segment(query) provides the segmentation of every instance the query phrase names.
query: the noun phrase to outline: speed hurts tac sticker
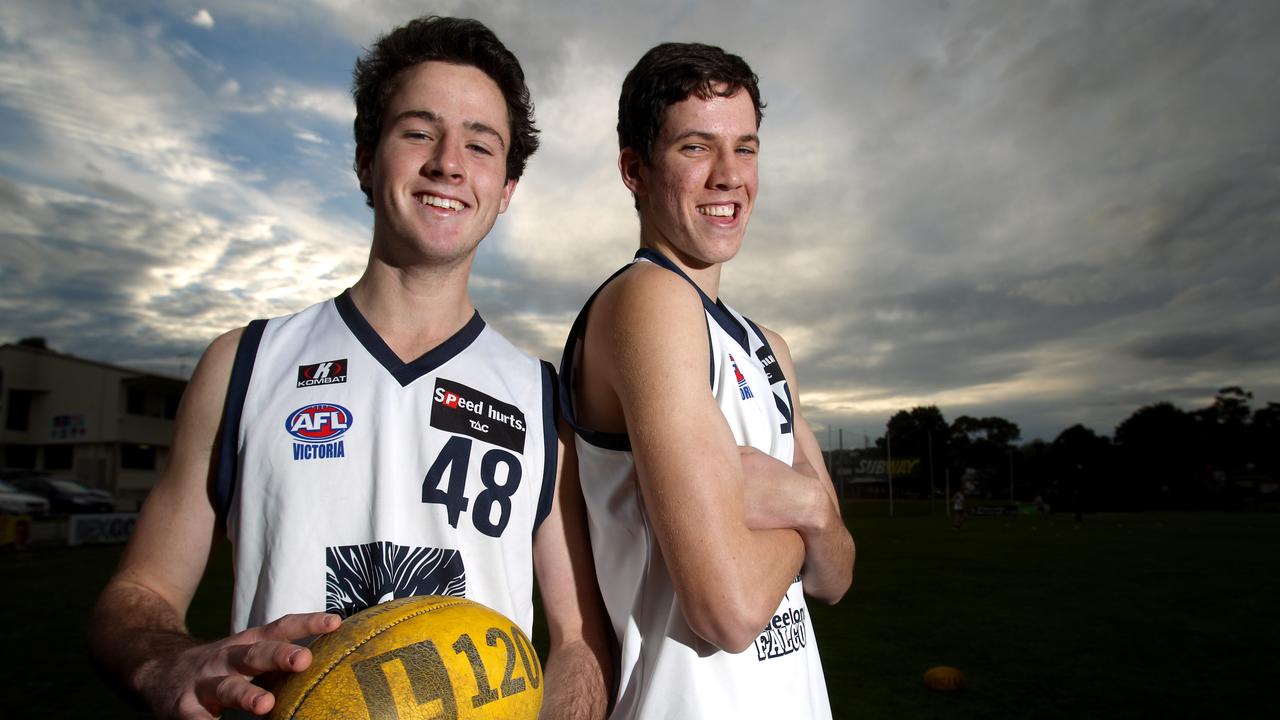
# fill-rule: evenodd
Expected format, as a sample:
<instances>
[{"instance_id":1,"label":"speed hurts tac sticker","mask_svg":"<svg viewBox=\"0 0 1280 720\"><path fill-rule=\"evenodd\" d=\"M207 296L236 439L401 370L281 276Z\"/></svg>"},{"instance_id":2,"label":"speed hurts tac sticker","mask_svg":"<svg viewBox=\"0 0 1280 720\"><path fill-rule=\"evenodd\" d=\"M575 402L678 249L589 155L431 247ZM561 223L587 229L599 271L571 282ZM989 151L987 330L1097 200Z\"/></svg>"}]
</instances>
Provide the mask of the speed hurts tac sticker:
<instances>
[{"instance_id":1,"label":"speed hurts tac sticker","mask_svg":"<svg viewBox=\"0 0 1280 720\"><path fill-rule=\"evenodd\" d=\"M523 453L526 427L524 413L518 407L501 401L463 384L438 377L434 390L430 418L430 426L445 431L465 435L482 440L518 453Z\"/></svg>"}]
</instances>

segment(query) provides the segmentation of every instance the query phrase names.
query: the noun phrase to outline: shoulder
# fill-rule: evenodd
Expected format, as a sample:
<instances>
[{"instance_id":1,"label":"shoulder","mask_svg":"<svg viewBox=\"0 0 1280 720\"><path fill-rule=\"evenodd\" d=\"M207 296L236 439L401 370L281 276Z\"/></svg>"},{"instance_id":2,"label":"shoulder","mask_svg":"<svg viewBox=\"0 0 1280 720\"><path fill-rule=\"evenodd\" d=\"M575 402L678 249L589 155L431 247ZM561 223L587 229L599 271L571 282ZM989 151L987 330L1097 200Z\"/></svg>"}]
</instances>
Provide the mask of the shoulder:
<instances>
[{"instance_id":1,"label":"shoulder","mask_svg":"<svg viewBox=\"0 0 1280 720\"><path fill-rule=\"evenodd\" d=\"M770 328L761 324L757 323L757 326L764 337L775 350L782 348L786 348L786 343L782 336Z\"/></svg>"},{"instance_id":2,"label":"shoulder","mask_svg":"<svg viewBox=\"0 0 1280 720\"><path fill-rule=\"evenodd\" d=\"M708 327L700 295L688 281L663 268L646 263L636 263L606 286L596 298L588 317L585 335L583 368L587 376L602 372L622 398L625 388L645 389L660 384L668 388L679 387L687 379L690 386L707 383Z\"/></svg>"},{"instance_id":3,"label":"shoulder","mask_svg":"<svg viewBox=\"0 0 1280 720\"><path fill-rule=\"evenodd\" d=\"M189 390L194 398L210 403L219 403L227 388L240 344L248 327L240 327L222 334L211 342L203 354L194 371L189 386Z\"/></svg>"},{"instance_id":4,"label":"shoulder","mask_svg":"<svg viewBox=\"0 0 1280 720\"><path fill-rule=\"evenodd\" d=\"M636 263L604 288L596 300L591 314L593 323L600 318L607 318L609 327L622 333L674 330L694 322L705 328L701 299L697 291L689 282L666 269L649 263Z\"/></svg>"},{"instance_id":5,"label":"shoulder","mask_svg":"<svg viewBox=\"0 0 1280 720\"><path fill-rule=\"evenodd\" d=\"M793 363L789 347L784 338L779 334L766 326L757 324L757 326L774 354L783 365L789 377L793 380L794 370Z\"/></svg>"},{"instance_id":6,"label":"shoulder","mask_svg":"<svg viewBox=\"0 0 1280 720\"><path fill-rule=\"evenodd\" d=\"M528 365L534 367L540 367L543 361L541 359L516 345L494 326L486 321L484 328L477 338L478 342L471 345L466 352L479 352L495 356L505 363L514 363Z\"/></svg>"},{"instance_id":7,"label":"shoulder","mask_svg":"<svg viewBox=\"0 0 1280 720\"><path fill-rule=\"evenodd\" d=\"M221 419L237 351L246 328L239 328L225 333L212 341L201 357L180 402L174 429L173 456L177 466L190 459L188 452L193 447L203 447L206 451L214 445L217 429Z\"/></svg>"},{"instance_id":8,"label":"shoulder","mask_svg":"<svg viewBox=\"0 0 1280 720\"><path fill-rule=\"evenodd\" d=\"M207 373L222 369L229 371L247 327L240 327L224 333L213 340L205 351L193 376L193 382L203 369Z\"/></svg>"}]
</instances>

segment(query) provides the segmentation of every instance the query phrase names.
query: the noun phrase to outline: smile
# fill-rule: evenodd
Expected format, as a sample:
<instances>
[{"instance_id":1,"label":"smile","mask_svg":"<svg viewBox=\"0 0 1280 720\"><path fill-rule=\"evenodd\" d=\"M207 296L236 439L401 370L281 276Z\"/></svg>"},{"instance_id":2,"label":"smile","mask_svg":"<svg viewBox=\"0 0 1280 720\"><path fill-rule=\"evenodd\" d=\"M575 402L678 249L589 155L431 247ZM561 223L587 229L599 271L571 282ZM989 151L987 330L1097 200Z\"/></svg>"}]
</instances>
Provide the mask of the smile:
<instances>
[{"instance_id":1,"label":"smile","mask_svg":"<svg viewBox=\"0 0 1280 720\"><path fill-rule=\"evenodd\" d=\"M467 205L457 200L424 193L416 197L422 205L457 211L463 210Z\"/></svg>"},{"instance_id":2,"label":"smile","mask_svg":"<svg viewBox=\"0 0 1280 720\"><path fill-rule=\"evenodd\" d=\"M697 212L700 214L715 217L734 217L736 206L733 202L724 204L708 205L697 206Z\"/></svg>"}]
</instances>

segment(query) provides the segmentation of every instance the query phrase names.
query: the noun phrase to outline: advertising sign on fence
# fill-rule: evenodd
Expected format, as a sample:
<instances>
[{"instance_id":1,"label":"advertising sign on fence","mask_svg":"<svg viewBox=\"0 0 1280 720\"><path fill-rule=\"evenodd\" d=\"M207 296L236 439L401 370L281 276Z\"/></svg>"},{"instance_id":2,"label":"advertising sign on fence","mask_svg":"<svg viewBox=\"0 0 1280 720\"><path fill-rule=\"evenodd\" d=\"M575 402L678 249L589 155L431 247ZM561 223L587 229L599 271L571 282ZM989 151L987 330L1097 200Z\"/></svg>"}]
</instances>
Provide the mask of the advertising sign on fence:
<instances>
[{"instance_id":1,"label":"advertising sign on fence","mask_svg":"<svg viewBox=\"0 0 1280 720\"><path fill-rule=\"evenodd\" d=\"M68 545L96 543L123 543L129 538L137 519L138 513L111 513L109 514L86 514L70 516L68 526Z\"/></svg>"}]
</instances>

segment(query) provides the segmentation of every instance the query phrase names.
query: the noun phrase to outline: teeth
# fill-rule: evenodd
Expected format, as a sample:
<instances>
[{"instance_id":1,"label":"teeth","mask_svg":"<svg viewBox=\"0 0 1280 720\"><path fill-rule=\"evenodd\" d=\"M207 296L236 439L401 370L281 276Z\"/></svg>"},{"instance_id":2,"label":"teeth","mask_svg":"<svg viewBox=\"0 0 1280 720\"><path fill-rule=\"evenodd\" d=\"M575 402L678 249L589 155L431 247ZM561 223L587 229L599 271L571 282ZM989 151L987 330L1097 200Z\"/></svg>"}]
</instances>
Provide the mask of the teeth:
<instances>
[{"instance_id":1,"label":"teeth","mask_svg":"<svg viewBox=\"0 0 1280 720\"><path fill-rule=\"evenodd\" d=\"M734 204L698 206L697 211L701 214L710 216L725 217L732 217L734 214Z\"/></svg>"},{"instance_id":2,"label":"teeth","mask_svg":"<svg viewBox=\"0 0 1280 720\"><path fill-rule=\"evenodd\" d=\"M459 201L440 197L428 194L423 194L420 198L420 204L458 211L460 211L464 208L464 204Z\"/></svg>"}]
</instances>

